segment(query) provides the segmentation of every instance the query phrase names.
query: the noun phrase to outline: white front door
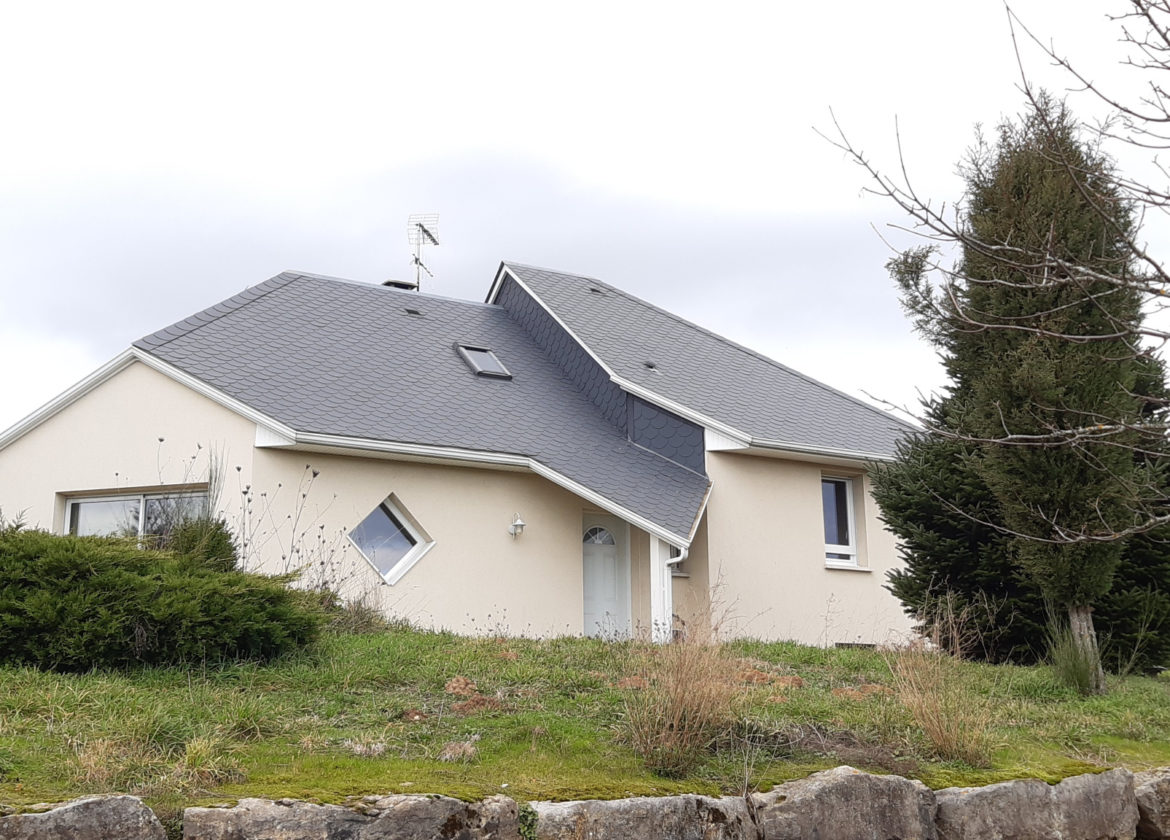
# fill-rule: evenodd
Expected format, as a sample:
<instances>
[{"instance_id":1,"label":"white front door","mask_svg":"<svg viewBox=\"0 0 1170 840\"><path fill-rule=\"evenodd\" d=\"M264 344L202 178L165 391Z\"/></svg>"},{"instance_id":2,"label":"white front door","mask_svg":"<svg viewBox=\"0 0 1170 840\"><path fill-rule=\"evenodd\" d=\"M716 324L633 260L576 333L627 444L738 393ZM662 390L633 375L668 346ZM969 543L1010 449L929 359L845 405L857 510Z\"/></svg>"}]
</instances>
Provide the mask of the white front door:
<instances>
[{"instance_id":1,"label":"white front door","mask_svg":"<svg viewBox=\"0 0 1170 840\"><path fill-rule=\"evenodd\" d=\"M631 631L630 563L628 547L628 525L617 518L598 514L586 514L583 524L584 633L589 636L598 636L608 638L627 638Z\"/></svg>"}]
</instances>

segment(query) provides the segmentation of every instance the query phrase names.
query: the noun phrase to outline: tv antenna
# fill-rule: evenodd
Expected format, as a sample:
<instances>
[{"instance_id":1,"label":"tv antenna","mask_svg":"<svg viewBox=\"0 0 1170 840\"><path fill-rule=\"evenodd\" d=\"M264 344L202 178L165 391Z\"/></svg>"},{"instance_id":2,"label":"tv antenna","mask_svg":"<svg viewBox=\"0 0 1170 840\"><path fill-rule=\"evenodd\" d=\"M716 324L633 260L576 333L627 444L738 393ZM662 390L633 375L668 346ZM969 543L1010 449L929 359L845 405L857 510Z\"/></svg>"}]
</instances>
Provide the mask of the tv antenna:
<instances>
[{"instance_id":1,"label":"tv antenna","mask_svg":"<svg viewBox=\"0 0 1170 840\"><path fill-rule=\"evenodd\" d=\"M424 245L440 245L437 238L439 214L435 213L427 214L413 214L408 217L408 242L414 246L413 261L415 269L415 285L416 291L421 285L421 275L424 271L430 279L434 276L422 261L422 253Z\"/></svg>"}]
</instances>

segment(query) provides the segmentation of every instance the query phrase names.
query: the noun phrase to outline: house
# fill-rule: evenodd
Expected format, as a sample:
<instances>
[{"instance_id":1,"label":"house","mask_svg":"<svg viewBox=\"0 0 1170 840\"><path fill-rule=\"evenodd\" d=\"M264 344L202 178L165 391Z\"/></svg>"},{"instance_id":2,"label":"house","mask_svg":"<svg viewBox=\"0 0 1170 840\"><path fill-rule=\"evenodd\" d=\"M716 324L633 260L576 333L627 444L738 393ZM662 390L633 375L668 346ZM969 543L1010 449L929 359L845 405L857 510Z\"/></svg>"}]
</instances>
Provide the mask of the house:
<instances>
[{"instance_id":1,"label":"house","mask_svg":"<svg viewBox=\"0 0 1170 840\"><path fill-rule=\"evenodd\" d=\"M894 538L881 526L868 486L867 464L889 458L909 427L881 411L597 280L505 262L482 304L288 271L139 341L101 369L0 436L0 510L54 531L155 533L182 510L210 506L234 525L247 566L272 571L300 569L305 582L326 584L422 625L467 632L626 634L643 628L661 641L722 605L739 634L824 644L880 642L909 627L899 603L883 589L886 571L898 563Z\"/></svg>"}]
</instances>

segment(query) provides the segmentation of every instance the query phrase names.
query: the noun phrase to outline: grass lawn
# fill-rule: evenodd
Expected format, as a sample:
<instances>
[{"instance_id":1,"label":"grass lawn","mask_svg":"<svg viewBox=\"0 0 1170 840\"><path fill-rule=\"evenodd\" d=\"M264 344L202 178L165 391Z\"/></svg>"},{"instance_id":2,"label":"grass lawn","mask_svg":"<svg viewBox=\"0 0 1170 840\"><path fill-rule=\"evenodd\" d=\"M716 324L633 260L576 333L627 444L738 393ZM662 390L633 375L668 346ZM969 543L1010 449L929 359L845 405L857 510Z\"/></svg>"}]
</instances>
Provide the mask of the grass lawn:
<instances>
[{"instance_id":1,"label":"grass lawn","mask_svg":"<svg viewBox=\"0 0 1170 840\"><path fill-rule=\"evenodd\" d=\"M746 785L761 788L842 763L921 779L934 788L1036 775L1051 780L1108 766L1170 766L1170 679L1141 677L1114 680L1105 697L1081 697L1056 685L1046 669L943 662L944 671L910 689L891 667L891 655L869 650L824 650L785 643L738 642L723 648L735 686L731 722L685 778L669 779L647 770L629 743L626 706L651 696L645 676L662 654L644 645L581 639L476 639L396 628L366 635L327 635L312 650L271 664L59 675L22 668L0 668L0 802L21 805L110 791L136 793L163 810L248 796L291 797L337 802L350 796L390 792L442 793L470 799L501 792L521 800L668 794L677 792L740 793ZM923 693L943 714L943 729L966 720L951 736L984 745L983 767L946 756L911 710L921 710Z\"/></svg>"}]
</instances>

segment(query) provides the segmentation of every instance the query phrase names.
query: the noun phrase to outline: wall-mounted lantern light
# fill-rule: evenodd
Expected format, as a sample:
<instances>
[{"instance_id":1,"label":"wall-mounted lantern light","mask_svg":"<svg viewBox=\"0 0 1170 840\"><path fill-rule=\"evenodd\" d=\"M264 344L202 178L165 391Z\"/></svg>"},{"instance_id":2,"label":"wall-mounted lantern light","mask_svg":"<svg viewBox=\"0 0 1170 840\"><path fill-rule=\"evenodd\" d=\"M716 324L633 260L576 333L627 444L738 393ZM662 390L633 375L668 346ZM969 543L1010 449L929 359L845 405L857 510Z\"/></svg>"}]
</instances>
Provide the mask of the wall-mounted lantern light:
<instances>
[{"instance_id":1,"label":"wall-mounted lantern light","mask_svg":"<svg viewBox=\"0 0 1170 840\"><path fill-rule=\"evenodd\" d=\"M526 524L520 517L519 513L516 513L513 521L508 528L508 531L514 539L518 537L522 534Z\"/></svg>"}]
</instances>

